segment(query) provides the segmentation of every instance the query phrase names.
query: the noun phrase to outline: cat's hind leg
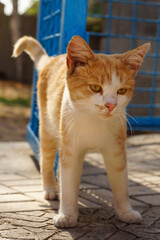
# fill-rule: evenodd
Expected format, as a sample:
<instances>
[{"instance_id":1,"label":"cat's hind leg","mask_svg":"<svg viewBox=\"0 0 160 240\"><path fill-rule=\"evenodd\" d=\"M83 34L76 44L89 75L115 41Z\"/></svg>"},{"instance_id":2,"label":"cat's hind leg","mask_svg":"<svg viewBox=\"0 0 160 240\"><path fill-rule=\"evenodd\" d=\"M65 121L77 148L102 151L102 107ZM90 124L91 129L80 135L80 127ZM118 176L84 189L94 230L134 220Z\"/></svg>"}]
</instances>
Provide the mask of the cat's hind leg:
<instances>
[{"instance_id":1,"label":"cat's hind leg","mask_svg":"<svg viewBox=\"0 0 160 240\"><path fill-rule=\"evenodd\" d=\"M57 149L57 141L56 137L51 136L41 125L40 134L40 154L41 170L43 182L44 198L50 200L56 199L57 197L57 191L58 189L54 171L54 165L56 157Z\"/></svg>"}]
</instances>

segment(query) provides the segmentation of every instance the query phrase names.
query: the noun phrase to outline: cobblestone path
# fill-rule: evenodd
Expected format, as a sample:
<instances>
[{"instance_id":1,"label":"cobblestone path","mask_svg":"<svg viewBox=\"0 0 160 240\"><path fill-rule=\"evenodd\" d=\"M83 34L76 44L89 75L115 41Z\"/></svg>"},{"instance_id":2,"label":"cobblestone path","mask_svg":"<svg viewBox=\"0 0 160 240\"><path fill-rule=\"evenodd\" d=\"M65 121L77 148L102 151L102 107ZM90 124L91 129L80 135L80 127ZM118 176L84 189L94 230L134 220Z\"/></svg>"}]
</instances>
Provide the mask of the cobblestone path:
<instances>
[{"instance_id":1,"label":"cobblestone path","mask_svg":"<svg viewBox=\"0 0 160 240\"><path fill-rule=\"evenodd\" d=\"M83 172L79 195L79 219L77 227L72 229L58 229L53 224L53 217L57 212L59 201L47 201L43 199L42 192L41 178L39 172L35 166L29 145L25 142L20 142L0 143L0 239L5 240L18 239L29 240L45 240L49 239L54 240L77 240L81 239L86 240L133 240L137 239L152 240L160 240L160 134L137 135L129 138L127 147L128 155L129 181L130 198L134 208L140 211L143 217L142 223L138 225L134 224L126 224L119 221L114 212L112 194L108 180L104 169L102 157L98 154L91 154L86 156Z\"/></svg>"}]
</instances>

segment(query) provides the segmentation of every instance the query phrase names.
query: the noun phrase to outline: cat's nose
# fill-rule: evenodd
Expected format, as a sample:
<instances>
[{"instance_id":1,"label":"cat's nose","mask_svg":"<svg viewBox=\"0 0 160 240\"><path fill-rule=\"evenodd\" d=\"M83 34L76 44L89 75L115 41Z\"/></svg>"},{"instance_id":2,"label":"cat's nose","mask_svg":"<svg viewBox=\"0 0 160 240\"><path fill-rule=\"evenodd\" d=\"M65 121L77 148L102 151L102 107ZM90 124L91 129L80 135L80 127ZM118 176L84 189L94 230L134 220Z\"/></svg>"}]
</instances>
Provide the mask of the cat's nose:
<instances>
[{"instance_id":1,"label":"cat's nose","mask_svg":"<svg viewBox=\"0 0 160 240\"><path fill-rule=\"evenodd\" d=\"M117 106L116 104L106 103L105 105L108 109L109 113L110 112Z\"/></svg>"}]
</instances>

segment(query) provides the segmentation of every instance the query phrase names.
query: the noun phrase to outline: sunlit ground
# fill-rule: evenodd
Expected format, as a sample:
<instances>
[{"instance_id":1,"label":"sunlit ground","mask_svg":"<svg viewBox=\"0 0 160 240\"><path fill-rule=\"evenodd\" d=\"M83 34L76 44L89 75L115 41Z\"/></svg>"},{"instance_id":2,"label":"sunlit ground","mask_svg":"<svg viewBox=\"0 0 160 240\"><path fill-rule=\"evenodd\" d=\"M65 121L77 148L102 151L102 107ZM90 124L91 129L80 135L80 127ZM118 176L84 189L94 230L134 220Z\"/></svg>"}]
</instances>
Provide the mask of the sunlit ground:
<instances>
[{"instance_id":1,"label":"sunlit ground","mask_svg":"<svg viewBox=\"0 0 160 240\"><path fill-rule=\"evenodd\" d=\"M29 120L30 114L31 91L31 87L18 83L16 83L12 81L8 81L0 80L0 141L14 141L25 140L26 130L26 126Z\"/></svg>"}]
</instances>

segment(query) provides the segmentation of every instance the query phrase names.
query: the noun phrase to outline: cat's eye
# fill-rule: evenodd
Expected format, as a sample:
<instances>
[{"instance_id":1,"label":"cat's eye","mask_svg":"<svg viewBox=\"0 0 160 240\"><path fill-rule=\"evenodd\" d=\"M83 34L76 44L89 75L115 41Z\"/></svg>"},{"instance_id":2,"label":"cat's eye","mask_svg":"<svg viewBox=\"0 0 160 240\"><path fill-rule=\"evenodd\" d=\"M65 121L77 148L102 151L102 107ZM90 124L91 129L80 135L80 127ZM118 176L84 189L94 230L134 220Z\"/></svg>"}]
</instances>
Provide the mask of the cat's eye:
<instances>
[{"instance_id":1,"label":"cat's eye","mask_svg":"<svg viewBox=\"0 0 160 240\"><path fill-rule=\"evenodd\" d=\"M117 94L122 95L126 93L127 91L127 89L125 88L120 88L117 92Z\"/></svg>"},{"instance_id":2,"label":"cat's eye","mask_svg":"<svg viewBox=\"0 0 160 240\"><path fill-rule=\"evenodd\" d=\"M92 91L96 93L98 93L102 91L102 90L101 86L97 85L89 85Z\"/></svg>"}]
</instances>

